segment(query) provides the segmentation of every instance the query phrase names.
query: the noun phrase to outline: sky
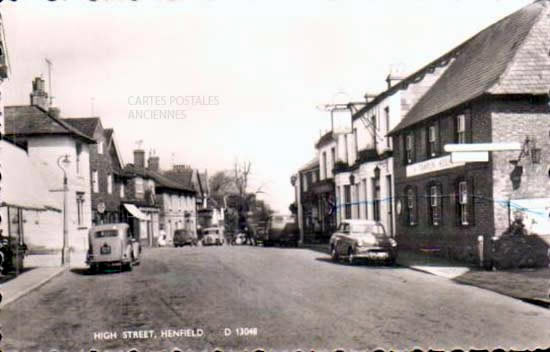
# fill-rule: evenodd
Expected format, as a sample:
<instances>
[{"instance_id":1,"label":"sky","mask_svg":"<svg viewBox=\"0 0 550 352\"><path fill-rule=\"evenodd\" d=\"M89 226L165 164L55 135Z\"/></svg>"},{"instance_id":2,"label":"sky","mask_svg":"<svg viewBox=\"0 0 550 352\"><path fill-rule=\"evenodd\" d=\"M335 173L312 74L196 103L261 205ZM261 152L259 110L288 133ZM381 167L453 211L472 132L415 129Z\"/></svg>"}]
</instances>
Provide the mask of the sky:
<instances>
[{"instance_id":1,"label":"sky","mask_svg":"<svg viewBox=\"0 0 550 352\"><path fill-rule=\"evenodd\" d=\"M0 9L4 21L11 74L4 93L6 105L28 104L32 79L40 75L48 81L47 57L52 63L51 78L54 106L60 108L62 117L100 116L104 127L113 129L125 163L133 163L133 150L138 146L159 156L162 169L170 169L173 164L187 164L211 175L217 171L231 169L236 161L252 163L250 191L262 190L260 197L278 211L286 212L295 195L290 180L291 175L315 156L314 143L330 127L330 114L319 107L326 104L362 101L365 93L380 93L386 88L385 77L396 67L407 74L415 71L493 23L533 1L529 0L328 0L311 1L207 0L164 0L60 1L34 0L0 3Z\"/></svg>"}]
</instances>

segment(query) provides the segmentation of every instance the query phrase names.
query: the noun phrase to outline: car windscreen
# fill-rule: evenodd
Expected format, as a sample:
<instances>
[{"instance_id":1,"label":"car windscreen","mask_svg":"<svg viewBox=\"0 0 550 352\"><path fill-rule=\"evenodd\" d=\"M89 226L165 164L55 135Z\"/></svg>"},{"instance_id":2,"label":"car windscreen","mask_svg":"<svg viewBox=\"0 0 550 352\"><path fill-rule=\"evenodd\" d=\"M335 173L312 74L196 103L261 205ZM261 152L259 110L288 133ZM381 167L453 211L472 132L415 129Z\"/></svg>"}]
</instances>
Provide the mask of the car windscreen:
<instances>
[{"instance_id":1,"label":"car windscreen","mask_svg":"<svg viewBox=\"0 0 550 352\"><path fill-rule=\"evenodd\" d=\"M375 235L385 235L385 232L383 226L379 224L351 224L351 232L354 233L371 233Z\"/></svg>"},{"instance_id":2,"label":"car windscreen","mask_svg":"<svg viewBox=\"0 0 550 352\"><path fill-rule=\"evenodd\" d=\"M95 232L95 238L100 238L113 237L117 237L118 235L118 231L116 230L107 230L103 231L99 231Z\"/></svg>"}]
</instances>

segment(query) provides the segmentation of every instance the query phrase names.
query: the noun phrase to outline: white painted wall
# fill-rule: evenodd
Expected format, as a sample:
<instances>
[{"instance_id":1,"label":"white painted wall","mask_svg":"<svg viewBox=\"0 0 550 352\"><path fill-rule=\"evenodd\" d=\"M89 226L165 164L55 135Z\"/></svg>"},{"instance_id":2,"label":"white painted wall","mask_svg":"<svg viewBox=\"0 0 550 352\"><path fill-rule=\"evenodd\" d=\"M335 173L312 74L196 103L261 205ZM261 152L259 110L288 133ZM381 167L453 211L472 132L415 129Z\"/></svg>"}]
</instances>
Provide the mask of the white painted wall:
<instances>
[{"instance_id":1,"label":"white painted wall","mask_svg":"<svg viewBox=\"0 0 550 352\"><path fill-rule=\"evenodd\" d=\"M68 195L67 212L69 219L69 246L75 250L80 251L86 250L88 246L87 233L91 225L92 217L91 210L89 150L87 144L82 143L79 159L79 171L76 164L77 156L76 140L68 136L31 137L28 141L28 155L35 167L42 175L53 198L57 204L58 208L63 209L63 172L57 164L58 158L64 155L68 155L71 162L66 171L68 180ZM58 248L57 239L62 230L63 225L57 219L63 219L57 214L36 215L35 212L28 212L28 226L26 235L27 239L39 242L50 248ZM78 225L77 202L77 193L83 193L84 202L82 223Z\"/></svg>"}]
</instances>

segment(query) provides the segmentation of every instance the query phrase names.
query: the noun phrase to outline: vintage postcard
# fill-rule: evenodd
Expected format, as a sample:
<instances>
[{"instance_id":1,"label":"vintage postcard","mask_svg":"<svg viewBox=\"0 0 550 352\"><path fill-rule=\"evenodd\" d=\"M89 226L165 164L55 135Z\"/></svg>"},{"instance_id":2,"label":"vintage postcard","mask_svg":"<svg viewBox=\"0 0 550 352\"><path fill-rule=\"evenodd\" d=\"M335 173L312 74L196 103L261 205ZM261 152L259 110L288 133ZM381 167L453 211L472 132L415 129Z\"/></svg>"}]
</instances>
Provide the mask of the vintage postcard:
<instances>
[{"instance_id":1,"label":"vintage postcard","mask_svg":"<svg viewBox=\"0 0 550 352\"><path fill-rule=\"evenodd\" d=\"M304 1L146 0L0 0L0 351L370 351L533 350L550 346L550 0L308 0Z\"/></svg>"}]
</instances>

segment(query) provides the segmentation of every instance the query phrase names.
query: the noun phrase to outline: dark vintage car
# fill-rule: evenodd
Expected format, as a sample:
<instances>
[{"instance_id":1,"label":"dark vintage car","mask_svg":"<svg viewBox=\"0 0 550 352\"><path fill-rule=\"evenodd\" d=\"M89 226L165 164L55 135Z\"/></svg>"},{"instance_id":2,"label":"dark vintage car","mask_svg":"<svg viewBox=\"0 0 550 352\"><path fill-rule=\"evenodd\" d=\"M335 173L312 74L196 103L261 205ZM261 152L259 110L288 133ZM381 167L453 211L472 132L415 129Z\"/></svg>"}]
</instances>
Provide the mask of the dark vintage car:
<instances>
[{"instance_id":1,"label":"dark vintage car","mask_svg":"<svg viewBox=\"0 0 550 352\"><path fill-rule=\"evenodd\" d=\"M85 262L90 266L90 271L96 271L101 268L112 266L120 267L127 270L132 270L132 266L139 263L141 252L141 245L131 232L128 224L124 223L118 223L114 224L108 224L95 226L90 229L88 235L89 243L89 247Z\"/></svg>"},{"instance_id":2,"label":"dark vintage car","mask_svg":"<svg viewBox=\"0 0 550 352\"><path fill-rule=\"evenodd\" d=\"M275 245L273 244L283 245L298 246L299 236L299 230L294 215L278 215L278 214L270 217L265 227L256 232L255 238L255 242L266 246Z\"/></svg>"},{"instance_id":3,"label":"dark vintage car","mask_svg":"<svg viewBox=\"0 0 550 352\"><path fill-rule=\"evenodd\" d=\"M198 239L196 235L192 232L188 230L184 229L177 229L179 230L175 230L173 240L174 247L180 247L185 245L189 245L196 246L198 243Z\"/></svg>"},{"instance_id":4,"label":"dark vintage car","mask_svg":"<svg viewBox=\"0 0 550 352\"><path fill-rule=\"evenodd\" d=\"M397 244L395 240L387 235L383 226L380 222L365 220L342 220L337 230L331 237L329 243L329 248L332 259L336 261L342 258L347 260L349 264L354 264L361 260L370 260L381 261L393 265L397 258Z\"/></svg>"}]
</instances>

